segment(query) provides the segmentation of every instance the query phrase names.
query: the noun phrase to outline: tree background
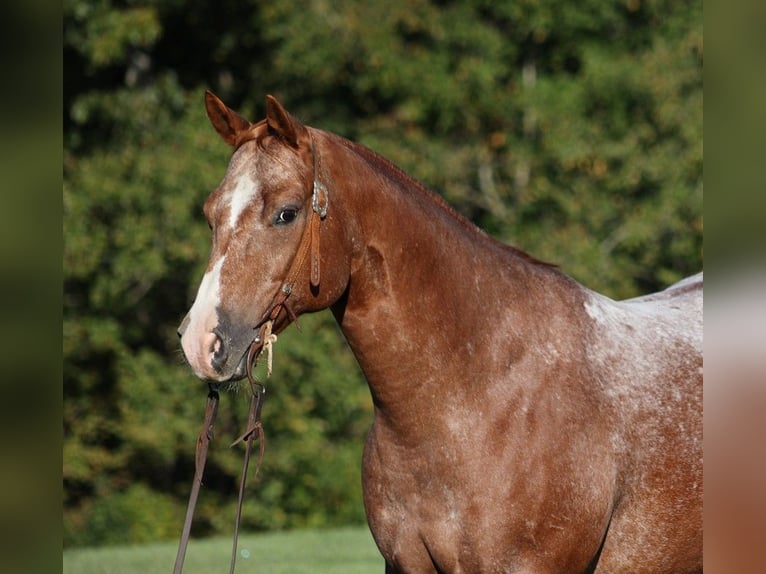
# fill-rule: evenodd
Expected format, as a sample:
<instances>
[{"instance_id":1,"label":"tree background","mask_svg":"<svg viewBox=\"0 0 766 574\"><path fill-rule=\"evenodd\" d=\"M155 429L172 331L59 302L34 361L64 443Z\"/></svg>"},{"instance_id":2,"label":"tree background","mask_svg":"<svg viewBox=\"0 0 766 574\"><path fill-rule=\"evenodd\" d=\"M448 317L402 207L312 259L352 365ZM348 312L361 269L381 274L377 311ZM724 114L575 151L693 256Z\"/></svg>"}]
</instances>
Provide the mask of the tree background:
<instances>
[{"instance_id":1,"label":"tree background","mask_svg":"<svg viewBox=\"0 0 766 574\"><path fill-rule=\"evenodd\" d=\"M208 258L209 239L200 206L224 174L230 151L207 123L202 94L209 88L252 120L264 116L266 93L274 94L302 121L364 143L424 182L490 233L560 267L590 287L619 299L658 289L702 268L702 98L703 41L701 1L587 0L573 4L557 0L508 2L491 0L354 2L349 0L266 2L255 0L64 0L64 90L63 497L65 546L177 538L193 471L194 448L207 391L183 364L175 331L194 296ZM244 528L257 530L363 523L359 462L372 411L366 386L329 313L306 317L301 334L290 328L276 345L275 370L263 416L269 439L263 469L245 504ZM194 535L216 534L230 529L241 454L225 445L242 429L247 409L246 394L223 395Z\"/></svg>"}]
</instances>

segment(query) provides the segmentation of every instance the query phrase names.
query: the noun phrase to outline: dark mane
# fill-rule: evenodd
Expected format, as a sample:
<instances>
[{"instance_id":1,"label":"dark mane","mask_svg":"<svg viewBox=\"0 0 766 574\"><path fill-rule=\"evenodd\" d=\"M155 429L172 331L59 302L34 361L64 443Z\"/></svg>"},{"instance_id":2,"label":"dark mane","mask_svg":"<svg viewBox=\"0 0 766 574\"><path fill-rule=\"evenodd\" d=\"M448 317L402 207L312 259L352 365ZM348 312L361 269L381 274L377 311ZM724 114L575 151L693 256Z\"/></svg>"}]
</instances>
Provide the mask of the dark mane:
<instances>
[{"instance_id":1,"label":"dark mane","mask_svg":"<svg viewBox=\"0 0 766 574\"><path fill-rule=\"evenodd\" d=\"M362 158L378 172L395 181L403 187L416 189L431 203L436 207L447 214L455 221L468 231L480 234L497 242L513 254L528 262L556 269L558 265L540 260L513 246L497 241L459 212L442 197L408 174L403 170L379 154L363 145L329 132L323 132L337 143Z\"/></svg>"}]
</instances>

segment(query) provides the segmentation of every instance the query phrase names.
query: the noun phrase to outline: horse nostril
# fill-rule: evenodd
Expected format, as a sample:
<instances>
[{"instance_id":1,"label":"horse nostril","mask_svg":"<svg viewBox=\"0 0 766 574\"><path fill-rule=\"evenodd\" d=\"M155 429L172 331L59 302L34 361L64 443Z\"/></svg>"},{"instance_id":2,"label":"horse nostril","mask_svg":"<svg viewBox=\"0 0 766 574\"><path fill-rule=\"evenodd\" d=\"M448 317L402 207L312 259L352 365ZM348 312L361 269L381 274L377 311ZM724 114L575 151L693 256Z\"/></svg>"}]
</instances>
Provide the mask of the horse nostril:
<instances>
[{"instance_id":1,"label":"horse nostril","mask_svg":"<svg viewBox=\"0 0 766 574\"><path fill-rule=\"evenodd\" d=\"M225 363L228 356L228 350L220 336L216 333L212 333L212 338L209 350L211 353L211 365L215 370L220 372L223 365Z\"/></svg>"}]
</instances>

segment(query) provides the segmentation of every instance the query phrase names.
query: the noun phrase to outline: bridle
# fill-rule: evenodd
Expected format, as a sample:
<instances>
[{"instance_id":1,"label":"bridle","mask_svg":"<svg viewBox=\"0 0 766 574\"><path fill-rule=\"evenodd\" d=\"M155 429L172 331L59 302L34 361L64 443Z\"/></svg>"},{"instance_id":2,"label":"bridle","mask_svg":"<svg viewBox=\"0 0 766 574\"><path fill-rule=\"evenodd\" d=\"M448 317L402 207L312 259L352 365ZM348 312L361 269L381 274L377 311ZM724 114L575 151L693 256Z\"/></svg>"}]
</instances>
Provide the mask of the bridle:
<instances>
[{"instance_id":1,"label":"bridle","mask_svg":"<svg viewBox=\"0 0 766 574\"><path fill-rule=\"evenodd\" d=\"M310 261L310 285L312 289L318 289L321 280L320 261L320 225L327 215L329 203L329 194L327 186L320 179L321 166L313 136L311 135L311 147L313 166L313 182L309 220L304 228L300 243L286 276L273 300L270 307L254 328L259 331L254 340L254 344L261 343L264 325L269 321L275 321L283 308L292 322L297 322L297 316L288 300L292 293L308 257Z\"/></svg>"},{"instance_id":2,"label":"bridle","mask_svg":"<svg viewBox=\"0 0 766 574\"><path fill-rule=\"evenodd\" d=\"M329 200L328 188L320 181L320 164L313 136L309 130L313 165L313 184L309 220L304 228L300 243L286 276L266 313L253 329L256 333L247 351L246 364L246 374L250 385L251 397L246 431L230 445L245 443L245 451L239 488L229 574L233 574L236 562L237 546L246 481L252 447L257 437L259 444L259 453L255 474L260 470L265 448L265 435L261 419L261 413L267 388L253 376L253 370L266 345L270 351L272 326L284 308L290 321L297 323L297 316L288 300L293 293L307 259L310 259L310 288L317 289L320 284L320 225L327 215ZM212 439L219 399L217 385L210 383L203 425L197 440L195 459L195 472L173 573L181 574L189 540L194 511L202 481L209 443Z\"/></svg>"}]
</instances>

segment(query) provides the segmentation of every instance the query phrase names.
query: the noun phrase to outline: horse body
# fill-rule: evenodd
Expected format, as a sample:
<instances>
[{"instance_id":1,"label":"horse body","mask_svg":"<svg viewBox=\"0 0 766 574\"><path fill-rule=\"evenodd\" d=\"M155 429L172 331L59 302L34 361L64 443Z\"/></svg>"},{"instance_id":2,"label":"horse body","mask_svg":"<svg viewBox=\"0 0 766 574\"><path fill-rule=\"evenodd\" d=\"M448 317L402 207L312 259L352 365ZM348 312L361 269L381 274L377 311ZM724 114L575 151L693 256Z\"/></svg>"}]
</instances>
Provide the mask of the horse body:
<instances>
[{"instance_id":1,"label":"horse body","mask_svg":"<svg viewBox=\"0 0 766 574\"><path fill-rule=\"evenodd\" d=\"M194 370L207 380L240 378L242 359L257 326L289 265L289 257L302 243L299 223L309 224L308 210L301 210L291 233L279 226L254 232L259 249L239 234L242 216L269 221L286 205L305 205L312 171L328 185L330 208L321 226L321 284L309 288L308 269L291 295L295 313L331 308L368 381L374 404L374 419L365 447L362 476L369 526L391 572L701 572L701 275L651 296L618 303L590 291L555 269L493 239L454 212L443 201L374 153L336 136L303 126L271 100L266 123L251 125L209 95L208 112L220 135L238 148L228 174L241 171L248 161L255 167L246 171L258 193L242 193L242 176L221 185L206 205L216 226L229 229L227 239L218 239L202 288L182 329L184 350ZM257 171L265 157L282 170L267 177ZM280 236L273 253L263 254L268 233ZM276 331L289 325L288 313L276 315ZM243 195L260 206L249 213Z\"/></svg>"}]
</instances>

